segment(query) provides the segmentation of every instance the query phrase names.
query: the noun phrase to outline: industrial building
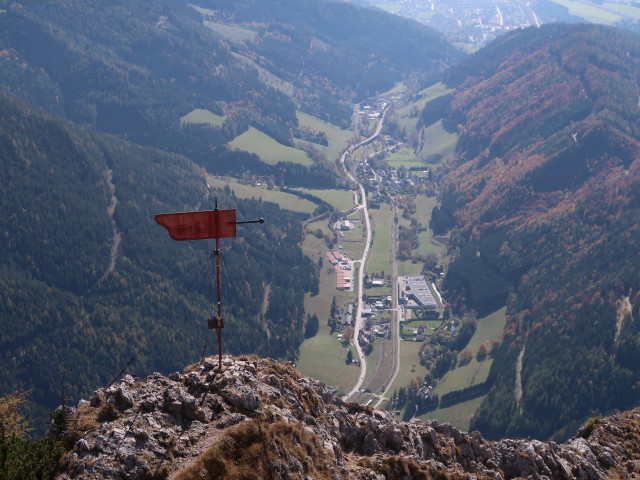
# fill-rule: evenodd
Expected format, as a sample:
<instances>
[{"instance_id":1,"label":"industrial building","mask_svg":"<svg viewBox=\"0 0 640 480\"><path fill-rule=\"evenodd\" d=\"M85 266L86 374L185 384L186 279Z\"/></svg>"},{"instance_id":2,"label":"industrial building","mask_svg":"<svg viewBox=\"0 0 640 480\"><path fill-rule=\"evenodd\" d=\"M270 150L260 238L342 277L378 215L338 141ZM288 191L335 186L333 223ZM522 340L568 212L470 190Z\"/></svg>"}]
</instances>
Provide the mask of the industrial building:
<instances>
[{"instance_id":1,"label":"industrial building","mask_svg":"<svg viewBox=\"0 0 640 480\"><path fill-rule=\"evenodd\" d=\"M405 306L408 308L418 308L437 309L437 303L430 289L424 276L421 275L405 276L405 294L408 300L412 300L416 304L409 303Z\"/></svg>"}]
</instances>

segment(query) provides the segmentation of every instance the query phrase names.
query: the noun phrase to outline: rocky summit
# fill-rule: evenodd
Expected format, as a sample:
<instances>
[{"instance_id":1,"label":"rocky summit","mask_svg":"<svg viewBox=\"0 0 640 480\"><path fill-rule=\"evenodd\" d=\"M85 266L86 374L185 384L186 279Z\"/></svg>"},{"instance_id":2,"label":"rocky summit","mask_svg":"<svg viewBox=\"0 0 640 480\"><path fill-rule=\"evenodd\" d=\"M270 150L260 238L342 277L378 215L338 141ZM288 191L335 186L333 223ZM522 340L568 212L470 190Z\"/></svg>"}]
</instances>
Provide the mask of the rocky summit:
<instances>
[{"instance_id":1,"label":"rocky summit","mask_svg":"<svg viewBox=\"0 0 640 480\"><path fill-rule=\"evenodd\" d=\"M341 401L321 382L303 376L289 365L253 357L225 357L220 370L217 359L207 358L179 373L166 376L155 373L143 380L127 375L118 384L96 391L90 400L82 400L69 416L67 436L73 447L66 457L57 479L270 479L500 479L523 478L540 479L591 479L640 478L640 409L588 423L566 444L519 439L488 441L478 432L465 433L446 423L396 420L392 413Z\"/></svg>"}]
</instances>

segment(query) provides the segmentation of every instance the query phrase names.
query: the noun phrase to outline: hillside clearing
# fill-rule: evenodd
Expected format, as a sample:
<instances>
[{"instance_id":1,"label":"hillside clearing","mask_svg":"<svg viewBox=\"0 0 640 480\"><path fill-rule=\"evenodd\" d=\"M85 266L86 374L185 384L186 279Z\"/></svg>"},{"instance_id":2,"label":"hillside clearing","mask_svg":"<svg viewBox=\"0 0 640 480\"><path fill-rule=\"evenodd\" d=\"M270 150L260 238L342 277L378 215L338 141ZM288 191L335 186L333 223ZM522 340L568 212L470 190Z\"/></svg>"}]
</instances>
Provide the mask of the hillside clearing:
<instances>
[{"instance_id":1,"label":"hillside clearing","mask_svg":"<svg viewBox=\"0 0 640 480\"><path fill-rule=\"evenodd\" d=\"M565 7L568 9L571 15L579 16L589 22L611 25L622 18L622 16L606 11L602 8L594 4L589 4L578 1L570 0L552 0L553 2Z\"/></svg>"},{"instance_id":2,"label":"hillside clearing","mask_svg":"<svg viewBox=\"0 0 640 480\"><path fill-rule=\"evenodd\" d=\"M354 205L354 196L353 192L347 190L333 189L316 189L298 188L294 190L315 196L328 203L338 211L345 211L351 209Z\"/></svg>"},{"instance_id":3,"label":"hillside clearing","mask_svg":"<svg viewBox=\"0 0 640 480\"><path fill-rule=\"evenodd\" d=\"M445 408L439 408L418 417L422 420L435 420L439 422L446 422L450 423L454 426L463 430L469 430L471 419L482 403L486 395Z\"/></svg>"},{"instance_id":4,"label":"hillside clearing","mask_svg":"<svg viewBox=\"0 0 640 480\"><path fill-rule=\"evenodd\" d=\"M426 164L438 164L454 154L458 136L456 133L451 133L444 129L441 119L432 125L423 129L423 148L417 154Z\"/></svg>"},{"instance_id":5,"label":"hillside clearing","mask_svg":"<svg viewBox=\"0 0 640 480\"><path fill-rule=\"evenodd\" d=\"M473 358L467 365L459 366L447 373L438 383L434 390L434 394L441 396L450 392L462 389L485 382L487 380L489 372L493 359L487 356L483 361L478 361L476 355L481 344L485 342L490 342L494 340L502 340L503 330L506 323L506 308L503 308L491 314L478 320L478 325L476 331L466 347L472 352Z\"/></svg>"},{"instance_id":6,"label":"hillside clearing","mask_svg":"<svg viewBox=\"0 0 640 480\"><path fill-rule=\"evenodd\" d=\"M209 110L203 109L194 109L194 110L180 118L181 125L188 124L207 124L216 127L220 127L223 125L225 117L215 114Z\"/></svg>"},{"instance_id":7,"label":"hillside clearing","mask_svg":"<svg viewBox=\"0 0 640 480\"><path fill-rule=\"evenodd\" d=\"M265 201L278 204L280 208L302 213L311 213L316 209L317 205L310 201L289 193L283 192L276 190L269 190L261 186L248 185L241 183L234 179L226 177L216 177L208 174L207 179L208 184L213 188L224 188L228 186L234 192L237 197L245 199L259 198Z\"/></svg>"},{"instance_id":8,"label":"hillside clearing","mask_svg":"<svg viewBox=\"0 0 640 480\"><path fill-rule=\"evenodd\" d=\"M232 141L228 143L229 147L233 149L241 150L256 154L263 162L271 165L275 165L279 162L290 162L306 166L310 166L314 163L303 151L280 144L274 139L251 126L247 131L237 137Z\"/></svg>"},{"instance_id":9,"label":"hillside clearing","mask_svg":"<svg viewBox=\"0 0 640 480\"><path fill-rule=\"evenodd\" d=\"M327 137L328 146L313 144L314 147L324 153L326 157L329 161L336 161L347 146L349 141L352 137L352 132L341 128L311 115L299 111L296 113L300 127L308 128L313 131L324 132Z\"/></svg>"}]
</instances>

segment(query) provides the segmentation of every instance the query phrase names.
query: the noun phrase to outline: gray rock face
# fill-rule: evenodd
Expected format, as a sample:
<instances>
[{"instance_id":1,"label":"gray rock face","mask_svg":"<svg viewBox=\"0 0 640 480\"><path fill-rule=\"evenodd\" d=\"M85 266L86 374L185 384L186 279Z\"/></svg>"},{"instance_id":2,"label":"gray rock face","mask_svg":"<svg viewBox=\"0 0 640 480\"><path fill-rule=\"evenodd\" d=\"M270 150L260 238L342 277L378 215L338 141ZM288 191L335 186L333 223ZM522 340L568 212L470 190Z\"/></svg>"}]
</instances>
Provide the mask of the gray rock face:
<instances>
[{"instance_id":1,"label":"gray rock face","mask_svg":"<svg viewBox=\"0 0 640 480\"><path fill-rule=\"evenodd\" d=\"M200 455L219 442L225 433L252 424L260 425L260 432L275 424L297 433L285 437L291 444L283 446L274 441L262 443L260 463L268 460L274 478L315 479L314 472L324 471L322 478L353 479L377 479L403 477L405 471L421 472L426 479L444 472L452 478L483 479L606 479L611 472L624 472L623 478L639 478L639 454L624 440L630 435L621 423L603 422L588 439L574 439L564 445L522 440L485 441L478 432L468 434L446 423L412 421L408 423L398 421L389 413L344 402L330 394L323 383L302 376L291 367L269 360L252 361L224 357L222 372L217 370L217 359L207 358L186 373L173 373L167 377L154 373L142 382L128 375L117 385L95 392L90 401L81 401L75 413L77 424L93 424L94 428L75 436L75 444L58 479L124 479L167 478L189 466ZM315 455L294 453L315 450Z\"/></svg>"}]
</instances>

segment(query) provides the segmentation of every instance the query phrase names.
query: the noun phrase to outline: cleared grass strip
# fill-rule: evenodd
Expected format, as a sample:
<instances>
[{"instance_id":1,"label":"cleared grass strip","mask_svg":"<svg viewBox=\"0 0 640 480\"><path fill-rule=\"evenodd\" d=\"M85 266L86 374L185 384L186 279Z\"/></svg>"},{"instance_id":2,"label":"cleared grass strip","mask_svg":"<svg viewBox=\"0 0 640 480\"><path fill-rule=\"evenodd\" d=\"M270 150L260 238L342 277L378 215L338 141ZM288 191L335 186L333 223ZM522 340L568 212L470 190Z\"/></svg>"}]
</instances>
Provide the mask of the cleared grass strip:
<instances>
[{"instance_id":1,"label":"cleared grass strip","mask_svg":"<svg viewBox=\"0 0 640 480\"><path fill-rule=\"evenodd\" d=\"M194 109L193 111L185 115L180 119L181 125L188 124L208 124L215 127L222 127L225 117L216 114L205 109Z\"/></svg>"},{"instance_id":2,"label":"cleared grass strip","mask_svg":"<svg viewBox=\"0 0 640 480\"><path fill-rule=\"evenodd\" d=\"M233 190L237 197L245 199L260 198L264 201L272 202L277 204L283 209L289 210L302 213L311 213L316 209L317 205L310 201L299 197L295 195L275 190L268 190L260 186L255 186L242 184L233 179L222 177L207 176L207 180L210 186L216 188L223 188L227 186Z\"/></svg>"},{"instance_id":3,"label":"cleared grass strip","mask_svg":"<svg viewBox=\"0 0 640 480\"><path fill-rule=\"evenodd\" d=\"M309 166L313 164L312 160L303 151L283 145L267 135L252 127L251 128L227 144L232 148L245 151L256 154L263 162L271 165L275 165L279 162L289 162Z\"/></svg>"}]
</instances>

